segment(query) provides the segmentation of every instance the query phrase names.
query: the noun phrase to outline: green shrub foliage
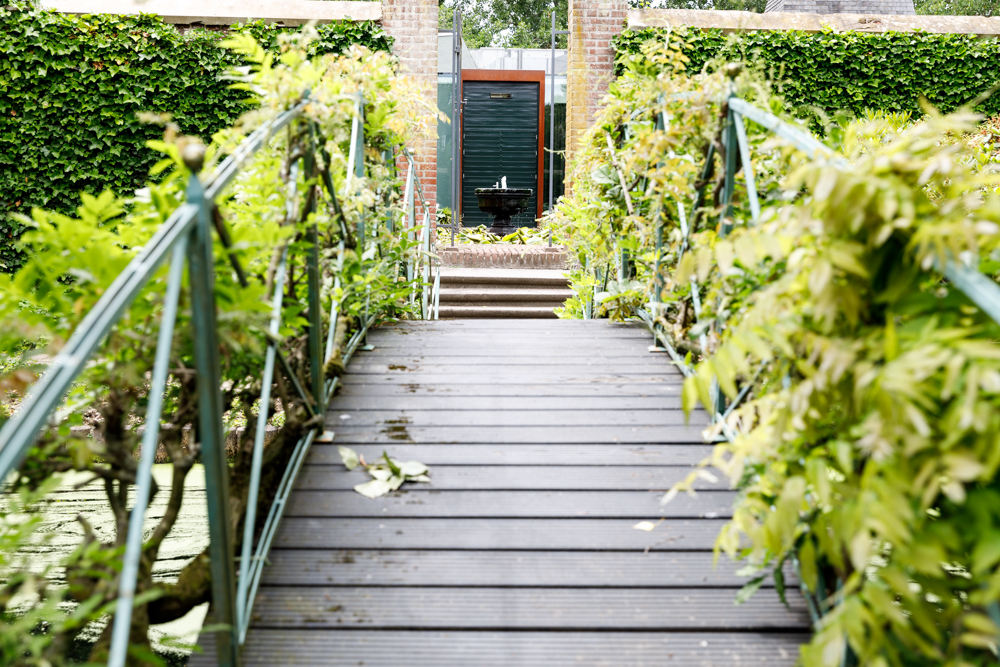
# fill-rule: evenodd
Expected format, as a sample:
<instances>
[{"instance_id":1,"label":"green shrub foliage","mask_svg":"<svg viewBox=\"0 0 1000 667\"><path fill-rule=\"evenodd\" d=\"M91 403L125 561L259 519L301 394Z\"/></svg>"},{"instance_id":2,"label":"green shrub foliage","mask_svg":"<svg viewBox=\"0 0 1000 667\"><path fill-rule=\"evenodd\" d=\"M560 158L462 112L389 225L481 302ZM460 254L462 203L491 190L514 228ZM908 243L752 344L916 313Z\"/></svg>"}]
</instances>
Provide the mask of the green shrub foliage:
<instances>
[{"instance_id":1,"label":"green shrub foliage","mask_svg":"<svg viewBox=\"0 0 1000 667\"><path fill-rule=\"evenodd\" d=\"M973 100L1000 81L1000 41L967 35L887 32L883 33L806 33L797 31L751 32L738 35L726 35L719 29L680 31L687 43L682 53L689 59L687 72L699 72L713 59L746 60L772 69L779 91L791 107L812 107L829 116L845 111L857 117L866 109L922 113L921 96L942 112L950 112ZM625 71L629 59L640 58L641 43L651 39L663 39L663 30L650 28L636 31L626 30L614 41L617 54L616 72L620 75ZM1000 111L1000 96L994 96L977 110L992 115Z\"/></svg>"},{"instance_id":2,"label":"green shrub foliage","mask_svg":"<svg viewBox=\"0 0 1000 667\"><path fill-rule=\"evenodd\" d=\"M23 230L12 214L29 212L34 205L70 215L76 211L81 191L96 194L108 189L125 195L142 186L158 155L144 146L145 142L162 137L162 128L139 123L138 112L170 113L182 132L208 140L214 132L231 125L248 108L245 91L232 90L222 77L228 68L242 64L241 57L218 47L222 33L196 29L183 34L155 16L71 16L38 9L19 1L0 8L0 123L0 271L13 271L23 263L23 255L15 244ZM375 50L388 50L392 40L373 23L336 23L318 27L319 38L311 47L313 54L342 52L356 42ZM294 29L269 27L261 22L234 26L235 30L249 32L271 50L276 50L278 34Z\"/></svg>"}]
</instances>

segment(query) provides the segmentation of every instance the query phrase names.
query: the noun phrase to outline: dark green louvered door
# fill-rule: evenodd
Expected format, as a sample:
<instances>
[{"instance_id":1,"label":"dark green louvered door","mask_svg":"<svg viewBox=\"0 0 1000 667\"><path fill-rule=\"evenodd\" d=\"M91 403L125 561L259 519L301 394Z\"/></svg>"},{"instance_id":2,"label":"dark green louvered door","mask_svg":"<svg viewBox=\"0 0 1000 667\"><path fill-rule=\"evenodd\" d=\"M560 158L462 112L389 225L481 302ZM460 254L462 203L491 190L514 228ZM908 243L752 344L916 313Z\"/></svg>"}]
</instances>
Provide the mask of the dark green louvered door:
<instances>
[{"instance_id":1,"label":"dark green louvered door","mask_svg":"<svg viewBox=\"0 0 1000 667\"><path fill-rule=\"evenodd\" d=\"M463 83L465 104L464 114L462 175L462 205L464 226L491 225L494 217L479 211L475 188L491 188L506 175L508 188L528 188L534 191L526 211L513 218L513 223L518 226L534 227L537 210L538 182L538 152L539 84L532 82L509 82L467 81Z\"/></svg>"}]
</instances>

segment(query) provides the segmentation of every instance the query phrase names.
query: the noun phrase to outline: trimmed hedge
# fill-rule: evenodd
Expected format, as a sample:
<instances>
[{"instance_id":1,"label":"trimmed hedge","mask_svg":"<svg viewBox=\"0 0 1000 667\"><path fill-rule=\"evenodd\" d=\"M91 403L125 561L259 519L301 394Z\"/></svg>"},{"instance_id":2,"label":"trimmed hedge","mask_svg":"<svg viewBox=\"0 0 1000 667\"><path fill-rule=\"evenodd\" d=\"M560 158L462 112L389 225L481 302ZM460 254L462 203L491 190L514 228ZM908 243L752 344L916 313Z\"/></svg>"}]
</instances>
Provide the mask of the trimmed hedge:
<instances>
[{"instance_id":1,"label":"trimmed hedge","mask_svg":"<svg viewBox=\"0 0 1000 667\"><path fill-rule=\"evenodd\" d=\"M830 115L843 110L857 116L865 109L922 113L920 102L921 95L942 111L949 112L974 99L1000 81L1000 41L966 35L913 33L755 32L727 35L718 29L688 29L684 38L692 45L684 51L690 60L689 71L699 71L711 60L718 57L728 60L745 59L773 70L781 94L792 107L813 106ZM641 44L663 34L661 29L648 28L637 31L625 30L614 42L618 57L616 72L621 75L627 55L639 53ZM1000 112L1000 95L995 95L978 109L991 115Z\"/></svg>"},{"instance_id":2,"label":"trimmed hedge","mask_svg":"<svg viewBox=\"0 0 1000 667\"><path fill-rule=\"evenodd\" d=\"M21 255L14 245L22 230L11 214L28 212L33 205L69 214L77 209L80 191L96 194L106 189L125 194L143 185L157 156L144 145L147 140L162 137L162 128L138 123L138 112L170 113L183 132L208 138L215 132L232 124L247 108L245 92L232 90L219 77L242 61L217 45L224 33L199 29L183 33L154 15L127 16L97 15L79 17L41 10L21 1L0 8L0 151L0 271L14 271L21 265ZM376 50L389 50L393 41L375 23L334 23L319 26L320 39L313 45L316 53L344 51L350 44L360 43ZM259 22L232 28L252 33L265 47L275 48L278 34L294 28L276 28Z\"/></svg>"}]
</instances>

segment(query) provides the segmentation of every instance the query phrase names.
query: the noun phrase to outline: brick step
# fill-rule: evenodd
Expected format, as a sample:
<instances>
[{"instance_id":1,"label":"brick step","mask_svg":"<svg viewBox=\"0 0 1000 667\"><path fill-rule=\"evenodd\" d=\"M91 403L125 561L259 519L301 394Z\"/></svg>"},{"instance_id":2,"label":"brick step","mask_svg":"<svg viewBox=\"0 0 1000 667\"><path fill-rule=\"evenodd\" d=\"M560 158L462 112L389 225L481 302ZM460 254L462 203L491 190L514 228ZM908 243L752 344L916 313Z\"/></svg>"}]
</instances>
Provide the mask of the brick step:
<instances>
[{"instance_id":1,"label":"brick step","mask_svg":"<svg viewBox=\"0 0 1000 667\"><path fill-rule=\"evenodd\" d=\"M464 302L441 302L442 311L446 306L450 308L476 308L480 309L485 308L518 308L525 307L554 309L563 306L564 301L548 300L503 300L501 301L479 302L468 301Z\"/></svg>"},{"instance_id":2,"label":"brick step","mask_svg":"<svg viewBox=\"0 0 1000 667\"><path fill-rule=\"evenodd\" d=\"M568 287L568 281L563 271L538 269L475 269L446 267L441 269L440 318L554 318L554 308L561 307L574 293Z\"/></svg>"},{"instance_id":3,"label":"brick step","mask_svg":"<svg viewBox=\"0 0 1000 667\"><path fill-rule=\"evenodd\" d=\"M556 316L552 305L540 306L499 306L495 305L483 306L464 305L460 306L454 305L447 306L442 304L440 308L440 318L444 319L453 318L458 319L473 318L496 319L555 319Z\"/></svg>"},{"instance_id":4,"label":"brick step","mask_svg":"<svg viewBox=\"0 0 1000 667\"><path fill-rule=\"evenodd\" d=\"M537 305L546 305L550 303L558 306L574 295L573 290L565 289L511 287L477 286L471 287L464 286L460 287L442 287L440 294L440 303L449 305L471 303L486 304L533 302Z\"/></svg>"},{"instance_id":5,"label":"brick step","mask_svg":"<svg viewBox=\"0 0 1000 667\"><path fill-rule=\"evenodd\" d=\"M444 267L441 271L441 286L455 287L460 286L481 289L504 286L561 288L566 289L569 283L563 271L559 270L531 269L471 269Z\"/></svg>"}]
</instances>

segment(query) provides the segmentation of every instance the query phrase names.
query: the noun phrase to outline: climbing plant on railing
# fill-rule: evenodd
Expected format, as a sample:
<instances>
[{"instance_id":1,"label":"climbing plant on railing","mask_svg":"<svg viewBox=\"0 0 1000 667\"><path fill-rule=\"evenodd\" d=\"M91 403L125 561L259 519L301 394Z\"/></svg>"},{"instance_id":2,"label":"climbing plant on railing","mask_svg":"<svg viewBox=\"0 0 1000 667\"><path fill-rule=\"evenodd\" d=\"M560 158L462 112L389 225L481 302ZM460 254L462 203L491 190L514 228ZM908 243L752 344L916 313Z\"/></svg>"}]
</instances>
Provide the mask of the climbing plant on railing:
<instances>
[{"instance_id":1,"label":"climbing plant on railing","mask_svg":"<svg viewBox=\"0 0 1000 667\"><path fill-rule=\"evenodd\" d=\"M288 490L309 444L322 427L323 408L345 363L369 327L382 320L426 315L428 291L415 288L426 273L428 229L399 231L415 225L412 181L404 196L395 163L407 138L428 130L416 85L397 75L390 55L354 46L345 56L307 57L309 31L281 38L280 56L265 53L249 35L236 35L227 44L254 64L237 78L260 104L206 148L166 122L163 140L150 143L165 156L152 170L163 177L128 199L84 196L76 219L35 209L25 239L29 258L16 276L0 276L0 351L17 354L0 385L28 396L0 431L0 469L16 467L35 430L45 424L14 476L12 489L34 504L55 474L79 470L102 482L115 522L114 535L97 534L81 516L82 545L62 563L65 587L48 586L42 574L5 573L0 612L36 620L35 635L22 632L24 623L0 626L3 664L64 664L68 647L89 624L115 616L97 635L89 660L122 664L144 665L158 662L149 649L148 627L181 617L195 606L212 599L217 617L229 626L220 633L220 656L243 640L260 571L278 518L271 501ZM184 567L176 583L152 578L159 549L174 525L183 500L185 478L200 456L207 466L212 546ZM30 527L8 513L0 524L0 545L18 547L31 542ZM227 452L222 452L221 421L206 421L207 412L225 409L240 415L247 428L229 435ZM171 488L158 490L148 471L157 445L172 464ZM165 514L142 532L142 507L157 492L170 495ZM100 439L75 438L72 425L93 424ZM109 302L107 297L138 281L133 299ZM68 385L47 407L39 402L56 382ZM218 382L206 387L206 360L217 363ZM232 555L241 553L239 591L235 590ZM170 266L158 268L152 257L164 258L170 242ZM195 228L165 239L186 224ZM205 256L213 257L214 266L200 266ZM264 445L267 421L275 425ZM110 331L99 346L102 325Z\"/></svg>"},{"instance_id":2,"label":"climbing plant on railing","mask_svg":"<svg viewBox=\"0 0 1000 667\"><path fill-rule=\"evenodd\" d=\"M1000 493L997 489L1000 374L1000 325L939 272L949 258L996 258L1000 227L999 175L977 169L976 149L952 138L975 130L974 116L958 114L928 119L884 143L861 143L849 170L820 159L800 166L783 184L788 193L803 193L799 202L765 211L761 223L732 236L747 249L728 273L774 271L773 278L750 296L744 309L728 318L718 346L685 385L685 405L712 404L711 385L716 381L730 397L759 370L752 399L726 420L735 438L718 447L712 461L742 490L732 518L720 537L719 548L749 560L764 576L790 560L796 563L812 611L819 616L818 634L802 654L806 665L839 665L846 656L864 665L993 665L1000 624L1000 542ZM767 238L775 251L762 253Z\"/></svg>"},{"instance_id":3,"label":"climbing plant on railing","mask_svg":"<svg viewBox=\"0 0 1000 667\"><path fill-rule=\"evenodd\" d=\"M688 263L696 258L689 252L693 245L710 246L711 229L717 221L725 171L719 157L724 151L719 134L726 107L720 103L731 80L720 72L705 77L659 76L660 71L684 72L683 38L673 36L669 42L647 44L644 60L631 60L629 72L612 85L608 102L583 140L575 161L572 194L562 198L551 220L581 268L571 273L572 286L579 296L568 301L561 314L565 317L611 317L617 320L635 316L637 308L644 307L658 288L667 288L671 298L660 297L657 315L666 330L683 349L695 349L686 342L688 332L699 323L687 281L670 282L664 270L688 253ZM735 84L744 96L780 107L780 101L772 97L763 76L746 71ZM766 192L775 187L766 163L758 164L758 186ZM693 206L690 195L700 184L705 186L704 200ZM764 133L750 127L750 141L756 146L766 139ZM749 218L749 212L737 207L732 215ZM767 156L772 163L783 160L781 153ZM743 185L736 184L738 202Z\"/></svg>"},{"instance_id":4,"label":"climbing plant on railing","mask_svg":"<svg viewBox=\"0 0 1000 667\"><path fill-rule=\"evenodd\" d=\"M609 220L589 217L581 201L570 197L560 216L569 233L607 235L601 246L578 240L581 263L617 267L619 303L608 308L614 289L591 301L598 315L640 316L652 327L659 342L688 355L675 357L687 377L683 401L688 411L700 402L716 419L708 434L722 440L708 463L722 469L739 493L732 517L719 536L717 548L746 561L755 573L742 599L772 575L779 595L785 595L784 565L793 566L814 621L815 636L802 650L802 665L996 665L1000 623L1000 491L997 487L1000 429L1000 290L989 277L1000 264L1000 177L993 162L992 130L971 113L935 114L902 130L879 117L845 128L842 158L795 129L735 98L753 79L731 67L728 90L711 75L683 85L645 76L641 59L615 91L608 111L586 138L588 149L577 166L573 196L605 199L598 204ZM697 87L720 112L737 109L781 132L781 141L763 142L760 126L739 127L730 113L699 125L674 110L702 99ZM699 155L671 137L687 135L694 146L709 144L708 165L696 176L672 166ZM687 207L675 223L659 224L655 192L665 193L663 211ZM747 167L752 146L754 187L737 187L736 174ZM657 171L663 164L682 176L675 191ZM647 59L672 57L662 45L645 47ZM635 100L644 89L646 106L633 110L615 100ZM750 134L738 154L730 132ZM662 146L662 158L642 152L642 145ZM652 129L652 114L664 110L660 131ZM703 208L693 187L706 182ZM589 272L578 281L599 282L601 273ZM767 103L760 86L754 86L758 107ZM591 285L576 308L586 313ZM665 497L692 486L694 476ZM788 139L809 154L790 152ZM695 311L693 327L681 315ZM675 73L685 64L676 54ZM626 137L616 144L613 129Z\"/></svg>"}]
</instances>

